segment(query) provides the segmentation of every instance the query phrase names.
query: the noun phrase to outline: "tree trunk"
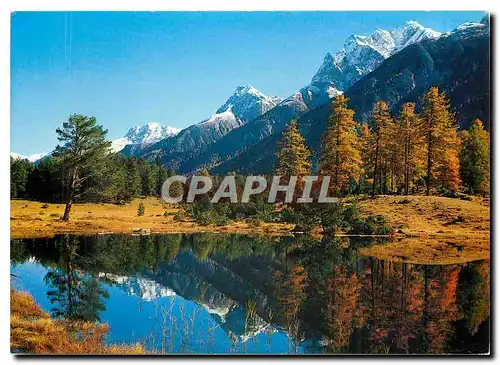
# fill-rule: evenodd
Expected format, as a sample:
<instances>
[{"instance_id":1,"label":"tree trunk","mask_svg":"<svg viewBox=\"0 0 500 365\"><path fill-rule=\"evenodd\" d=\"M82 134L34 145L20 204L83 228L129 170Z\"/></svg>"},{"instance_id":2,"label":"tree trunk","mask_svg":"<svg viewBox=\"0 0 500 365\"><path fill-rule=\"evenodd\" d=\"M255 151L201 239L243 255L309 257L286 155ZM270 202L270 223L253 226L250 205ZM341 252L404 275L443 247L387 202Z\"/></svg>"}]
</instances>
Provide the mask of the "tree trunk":
<instances>
[{"instance_id":1,"label":"tree trunk","mask_svg":"<svg viewBox=\"0 0 500 365\"><path fill-rule=\"evenodd\" d=\"M432 149L431 142L432 144L432 137L431 132L429 129L428 136L427 157L427 167L426 188L426 195L429 196L430 194L430 190L431 170L431 165L432 161L431 157Z\"/></svg>"},{"instance_id":2,"label":"tree trunk","mask_svg":"<svg viewBox=\"0 0 500 365\"><path fill-rule=\"evenodd\" d=\"M379 154L379 150L380 134L378 135L375 154L375 159L373 176L372 193L372 197L374 197L376 188L377 171L378 167Z\"/></svg>"},{"instance_id":3,"label":"tree trunk","mask_svg":"<svg viewBox=\"0 0 500 365\"><path fill-rule=\"evenodd\" d=\"M72 204L75 190L76 180L76 171L72 171L70 178L69 187L65 209L63 217L63 221L69 221Z\"/></svg>"}]
</instances>

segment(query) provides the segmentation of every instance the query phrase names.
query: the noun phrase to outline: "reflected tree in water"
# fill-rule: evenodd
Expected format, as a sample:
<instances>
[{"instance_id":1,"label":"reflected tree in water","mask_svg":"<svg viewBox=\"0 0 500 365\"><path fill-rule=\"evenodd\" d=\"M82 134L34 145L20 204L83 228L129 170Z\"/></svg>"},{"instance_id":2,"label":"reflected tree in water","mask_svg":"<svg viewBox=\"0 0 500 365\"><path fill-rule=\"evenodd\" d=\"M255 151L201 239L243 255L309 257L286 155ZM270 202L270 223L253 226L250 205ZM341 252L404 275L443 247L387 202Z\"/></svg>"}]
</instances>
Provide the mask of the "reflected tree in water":
<instances>
[{"instance_id":1,"label":"reflected tree in water","mask_svg":"<svg viewBox=\"0 0 500 365\"><path fill-rule=\"evenodd\" d=\"M58 317L95 322L100 320L99 312L106 310L102 299L108 298L109 294L106 290L102 289L102 285L97 278L91 276L84 273L75 263L78 246L73 238L66 234L62 239L62 244L61 248L63 252L61 259L57 265L52 265L45 277L44 280L51 289L47 292L47 296L52 304L55 305L51 310L54 317Z\"/></svg>"}]
</instances>

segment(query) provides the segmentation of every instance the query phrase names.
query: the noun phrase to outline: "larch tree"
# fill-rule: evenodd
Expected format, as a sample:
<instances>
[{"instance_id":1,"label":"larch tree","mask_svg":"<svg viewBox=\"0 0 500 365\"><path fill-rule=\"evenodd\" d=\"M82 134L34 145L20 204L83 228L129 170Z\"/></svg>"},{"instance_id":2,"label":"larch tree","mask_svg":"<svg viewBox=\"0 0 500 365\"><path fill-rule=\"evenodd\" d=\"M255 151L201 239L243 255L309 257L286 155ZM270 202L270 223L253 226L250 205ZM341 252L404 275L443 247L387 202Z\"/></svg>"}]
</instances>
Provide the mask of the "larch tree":
<instances>
[{"instance_id":1,"label":"larch tree","mask_svg":"<svg viewBox=\"0 0 500 365\"><path fill-rule=\"evenodd\" d=\"M363 123L360 127L360 132L361 154L363 174L362 175L362 183L359 183L365 185L360 189L363 191L367 191L369 186L373 186L372 170L373 162L373 147L374 141L373 134L368 123Z\"/></svg>"},{"instance_id":2,"label":"larch tree","mask_svg":"<svg viewBox=\"0 0 500 365\"><path fill-rule=\"evenodd\" d=\"M488 194L490 187L490 137L489 132L485 130L482 120L476 119L467 131L463 131L461 135L462 145L459 157L460 159L460 177L471 193L477 193Z\"/></svg>"},{"instance_id":3,"label":"larch tree","mask_svg":"<svg viewBox=\"0 0 500 365\"><path fill-rule=\"evenodd\" d=\"M422 126L424 133L426 152L426 192L428 196L434 183L438 183L443 188L454 191L458 189L460 183L458 154L460 146L460 142L457 132L457 127L455 123L453 113L451 112L448 98L444 91L440 93L437 87L432 87L424 96L423 100L422 119Z\"/></svg>"},{"instance_id":4,"label":"larch tree","mask_svg":"<svg viewBox=\"0 0 500 365\"><path fill-rule=\"evenodd\" d=\"M298 176L299 178L310 174L311 170L311 153L305 144L304 138L300 133L297 122L296 120L292 120L283 132L281 140L278 143L278 149L276 153L277 161L276 174L283 176Z\"/></svg>"},{"instance_id":5,"label":"larch tree","mask_svg":"<svg viewBox=\"0 0 500 365\"><path fill-rule=\"evenodd\" d=\"M371 134L371 138L369 144L368 155L370 155L371 166L370 167L373 181L372 186L372 196L375 196L377 183L378 181L380 192L385 193L387 190L386 183L389 164L389 151L390 133L391 125L393 124L388 106L384 101L380 100L375 105L372 117L373 130Z\"/></svg>"},{"instance_id":6,"label":"larch tree","mask_svg":"<svg viewBox=\"0 0 500 365\"><path fill-rule=\"evenodd\" d=\"M357 124L353 119L354 111L347 107L348 98L342 94L336 97L331 105L331 112L328 122L327 128L322 138L321 150L319 158L319 170L322 176L331 175L331 187L334 194L347 193L351 182L358 182L362 171L361 150L361 143L356 129Z\"/></svg>"},{"instance_id":7,"label":"larch tree","mask_svg":"<svg viewBox=\"0 0 500 365\"><path fill-rule=\"evenodd\" d=\"M409 194L410 184L420 175L424 162L424 143L420 119L418 114L415 113L415 103L405 103L402 107L397 122L397 141L401 146L402 150L403 182L403 188L405 196Z\"/></svg>"},{"instance_id":8,"label":"larch tree","mask_svg":"<svg viewBox=\"0 0 500 365\"><path fill-rule=\"evenodd\" d=\"M60 160L65 176L66 195L65 197L66 203L63 220L68 221L70 217L70 213L73 201L80 195L76 194L84 182L88 179L93 176L94 172L102 170L100 168L109 154L108 152L111 144L105 137L108 131L96 123L96 118L87 116L74 114L69 117L68 121L63 122L62 128L56 128L58 139L63 145L57 145L53 155Z\"/></svg>"}]
</instances>

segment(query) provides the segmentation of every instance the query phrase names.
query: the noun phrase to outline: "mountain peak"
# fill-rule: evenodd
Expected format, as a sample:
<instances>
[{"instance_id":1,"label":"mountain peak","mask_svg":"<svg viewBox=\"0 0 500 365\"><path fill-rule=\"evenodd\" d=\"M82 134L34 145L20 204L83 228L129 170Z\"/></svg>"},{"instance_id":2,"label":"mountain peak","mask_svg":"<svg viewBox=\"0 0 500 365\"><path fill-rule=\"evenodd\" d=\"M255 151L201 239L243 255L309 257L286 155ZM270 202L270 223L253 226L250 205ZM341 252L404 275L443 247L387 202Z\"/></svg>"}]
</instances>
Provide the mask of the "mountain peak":
<instances>
[{"instance_id":1,"label":"mountain peak","mask_svg":"<svg viewBox=\"0 0 500 365\"><path fill-rule=\"evenodd\" d=\"M154 122L148 122L147 124L140 126L135 126L129 129L125 136L121 138L112 141L110 149L113 152L119 152L126 146L131 144L138 145L142 148L166 138L173 136L179 133L180 129L168 126L161 125L160 123Z\"/></svg>"},{"instance_id":2,"label":"mountain peak","mask_svg":"<svg viewBox=\"0 0 500 365\"><path fill-rule=\"evenodd\" d=\"M26 156L13 152L11 152L10 155L13 159L25 159L31 162L35 162L41 159L45 156L49 154L47 153L39 153Z\"/></svg>"},{"instance_id":3,"label":"mountain peak","mask_svg":"<svg viewBox=\"0 0 500 365\"><path fill-rule=\"evenodd\" d=\"M247 84L248 85L241 85L237 87L234 93L239 95L247 93L256 93L254 92L261 93L251 85Z\"/></svg>"},{"instance_id":4,"label":"mountain peak","mask_svg":"<svg viewBox=\"0 0 500 365\"><path fill-rule=\"evenodd\" d=\"M418 28L422 29L424 28L418 21L412 20L408 20L404 25L405 28Z\"/></svg>"},{"instance_id":5,"label":"mountain peak","mask_svg":"<svg viewBox=\"0 0 500 365\"><path fill-rule=\"evenodd\" d=\"M333 95L343 91L350 87L363 76L372 71L385 59L398 52L405 47L421 41L425 39L433 39L438 38L442 34L429 28L426 28L416 21L410 20L399 28L391 30L378 29L369 35L358 35L354 34L348 37L345 42L343 48L334 55L327 53L324 58L323 62L311 81L311 85L318 87L325 92L328 90L336 91L327 93ZM310 92L313 88L308 86L306 87Z\"/></svg>"},{"instance_id":6,"label":"mountain peak","mask_svg":"<svg viewBox=\"0 0 500 365\"><path fill-rule=\"evenodd\" d=\"M216 115L225 112L229 109L238 118L244 122L247 122L255 118L271 109L283 100L282 99L274 96L267 96L252 86L248 84L238 86L235 91L223 105L217 110Z\"/></svg>"}]
</instances>

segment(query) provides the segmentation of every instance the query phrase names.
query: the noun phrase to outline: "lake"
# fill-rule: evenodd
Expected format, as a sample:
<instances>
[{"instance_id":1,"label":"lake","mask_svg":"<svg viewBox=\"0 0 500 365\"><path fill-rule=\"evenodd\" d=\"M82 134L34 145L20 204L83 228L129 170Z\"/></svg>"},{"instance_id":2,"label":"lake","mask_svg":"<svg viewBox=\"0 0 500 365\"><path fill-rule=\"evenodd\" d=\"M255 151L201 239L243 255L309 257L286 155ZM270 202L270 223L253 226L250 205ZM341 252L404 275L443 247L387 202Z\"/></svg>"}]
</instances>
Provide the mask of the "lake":
<instances>
[{"instance_id":1,"label":"lake","mask_svg":"<svg viewBox=\"0 0 500 365\"><path fill-rule=\"evenodd\" d=\"M125 235L57 236L53 238L11 240L11 270L13 287L31 293L38 304L55 318L70 318L109 323L108 343L142 343L152 352L174 354L403 354L484 353L489 352L490 261L478 261L453 265L425 265L386 261L360 255L358 250L375 242L357 238L325 238L321 241L308 236L288 237L267 237L201 233L140 236Z\"/></svg>"}]
</instances>

